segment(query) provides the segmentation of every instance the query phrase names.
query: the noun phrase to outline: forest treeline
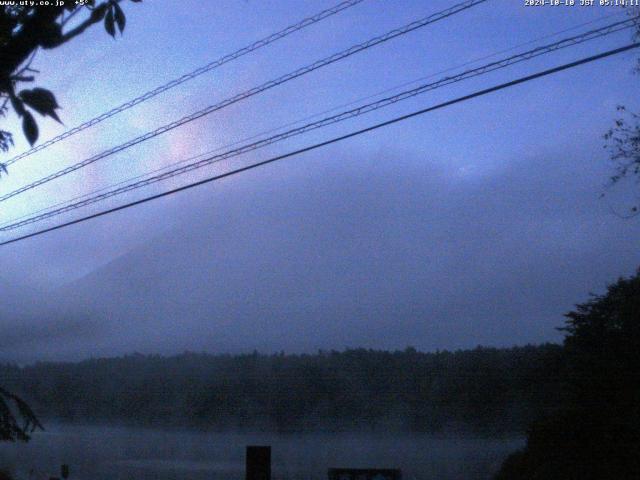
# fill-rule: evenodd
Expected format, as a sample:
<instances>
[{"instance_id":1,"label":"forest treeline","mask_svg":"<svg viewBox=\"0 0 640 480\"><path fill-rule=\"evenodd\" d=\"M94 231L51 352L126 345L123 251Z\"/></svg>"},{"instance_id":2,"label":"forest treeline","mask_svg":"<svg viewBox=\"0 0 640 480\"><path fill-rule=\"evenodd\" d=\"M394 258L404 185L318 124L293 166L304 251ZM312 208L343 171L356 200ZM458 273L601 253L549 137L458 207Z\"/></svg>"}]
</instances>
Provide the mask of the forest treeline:
<instances>
[{"instance_id":1,"label":"forest treeline","mask_svg":"<svg viewBox=\"0 0 640 480\"><path fill-rule=\"evenodd\" d=\"M281 431L318 430L400 429L424 432L462 431L490 434L523 432L532 421L553 411L561 396L560 377L562 347L554 344L497 349L480 347L470 350L423 353L411 348L395 352L358 349L297 355L271 354L216 355L196 353L167 356L134 354L116 358L92 359L76 363L38 363L28 366L0 365L0 382L23 396L45 422L53 420L80 423L101 423L164 427L192 427L208 429L264 429Z\"/></svg>"}]
</instances>

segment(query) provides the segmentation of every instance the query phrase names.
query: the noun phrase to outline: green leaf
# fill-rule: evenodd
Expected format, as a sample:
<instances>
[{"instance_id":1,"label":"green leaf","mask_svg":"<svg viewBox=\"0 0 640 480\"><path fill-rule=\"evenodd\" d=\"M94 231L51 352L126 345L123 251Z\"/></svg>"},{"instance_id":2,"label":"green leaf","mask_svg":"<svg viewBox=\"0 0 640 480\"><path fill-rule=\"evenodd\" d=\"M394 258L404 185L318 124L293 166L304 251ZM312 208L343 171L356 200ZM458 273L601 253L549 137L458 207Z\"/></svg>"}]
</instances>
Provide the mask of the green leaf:
<instances>
[{"instance_id":1,"label":"green leaf","mask_svg":"<svg viewBox=\"0 0 640 480\"><path fill-rule=\"evenodd\" d=\"M37 125L33 116L29 111L25 111L23 117L23 121L22 125L23 131L31 146L37 141L38 137L38 129Z\"/></svg>"},{"instance_id":2,"label":"green leaf","mask_svg":"<svg viewBox=\"0 0 640 480\"><path fill-rule=\"evenodd\" d=\"M120 32L121 33L123 32L126 24L126 18L124 13L120 6L116 3L114 3L113 6L114 13L115 19L116 22Z\"/></svg>"},{"instance_id":3,"label":"green leaf","mask_svg":"<svg viewBox=\"0 0 640 480\"><path fill-rule=\"evenodd\" d=\"M109 8L111 9L108 9L104 20L105 29L114 39L115 37L115 22L114 18L113 9Z\"/></svg>"},{"instance_id":4,"label":"green leaf","mask_svg":"<svg viewBox=\"0 0 640 480\"><path fill-rule=\"evenodd\" d=\"M49 116L62 123L56 114L55 109L60 108L56 100L54 95L51 91L41 88L35 88L30 90L24 90L19 93L19 97L23 100L25 104L32 108L42 115Z\"/></svg>"}]
</instances>

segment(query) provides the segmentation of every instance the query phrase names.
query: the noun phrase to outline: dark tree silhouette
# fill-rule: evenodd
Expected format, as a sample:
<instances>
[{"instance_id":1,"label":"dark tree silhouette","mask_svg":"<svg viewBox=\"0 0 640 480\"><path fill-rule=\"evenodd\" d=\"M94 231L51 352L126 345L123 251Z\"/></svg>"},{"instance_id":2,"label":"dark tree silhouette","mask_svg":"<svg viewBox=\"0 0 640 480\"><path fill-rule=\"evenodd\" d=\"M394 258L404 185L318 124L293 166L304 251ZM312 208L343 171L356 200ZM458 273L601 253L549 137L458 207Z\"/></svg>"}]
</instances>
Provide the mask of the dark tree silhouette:
<instances>
[{"instance_id":1,"label":"dark tree silhouette","mask_svg":"<svg viewBox=\"0 0 640 480\"><path fill-rule=\"evenodd\" d=\"M620 116L615 120L614 126L603 136L607 142L606 148L609 150L610 158L614 163L615 172L610 178L611 186L626 178L634 178L640 188L640 115L630 111L625 107L621 105L616 108ZM629 209L629 213L625 216L632 217L640 213L638 205L632 205Z\"/></svg>"},{"instance_id":2,"label":"dark tree silhouette","mask_svg":"<svg viewBox=\"0 0 640 480\"><path fill-rule=\"evenodd\" d=\"M59 107L53 92L39 87L21 90L21 85L35 81L35 75L39 72L31 67L33 59L38 49L54 49L77 37L93 25L103 21L107 32L114 38L118 29L122 34L126 23L125 15L119 4L122 0L108 0L100 2L89 0L84 2L68 1L61 5L21 5L19 1L14 5L0 7L0 116L6 116L11 108L22 120L22 129L29 143L33 145L38 140L38 127L34 113L60 121L56 111ZM28 440L31 433L42 425L25 402L7 390L0 388L0 441ZM0 150L6 152L13 144L12 133L0 128ZM7 173L6 167L0 162L0 173ZM130 0L137 3L142 0Z\"/></svg>"},{"instance_id":3,"label":"dark tree silhouette","mask_svg":"<svg viewBox=\"0 0 640 480\"><path fill-rule=\"evenodd\" d=\"M578 306L575 311L568 313L565 327L561 329L567 333L564 343L564 398L556 413L534 424L529 430L526 448L508 458L496 479L561 479L566 480L605 479L627 480L640 478L640 354L640 268L634 277L622 278L608 287L607 293Z\"/></svg>"},{"instance_id":4,"label":"dark tree silhouette","mask_svg":"<svg viewBox=\"0 0 640 480\"><path fill-rule=\"evenodd\" d=\"M124 32L126 18L120 4L122 0L107 0L100 2L89 0L84 2L68 1L59 6L49 5L26 6L21 4L0 7L0 115L6 116L10 108L21 118L23 132L30 144L34 144L38 138L38 128L34 113L60 121L56 112L59 106L53 93L43 88L19 89L20 85L34 81L38 72L31 67L34 56L38 49L53 49L73 40L93 25L103 21L106 31L114 38L117 31ZM0 128L0 150L7 151L13 144L12 133ZM6 174L6 168L0 163L0 167ZM137 3L143 0L130 0Z\"/></svg>"},{"instance_id":5,"label":"dark tree silhouette","mask_svg":"<svg viewBox=\"0 0 640 480\"><path fill-rule=\"evenodd\" d=\"M22 399L0 387L0 441L28 441L32 432L37 428L44 429L31 409ZM22 421L20 423L16 417L16 411Z\"/></svg>"},{"instance_id":6,"label":"dark tree silhouette","mask_svg":"<svg viewBox=\"0 0 640 480\"><path fill-rule=\"evenodd\" d=\"M168 357L135 354L117 358L91 359L76 363L40 363L28 366L0 365L0 375L15 392L28 392L29 400L42 417L70 422L107 424L112 423L159 427L191 427L217 430L236 429L291 431L375 429L387 432L400 429L418 432L445 432L455 428L482 435L523 432L533 419L548 414L559 401L557 397L561 345L547 344L498 349L479 347L471 350L419 352L411 348L401 351L379 351L360 349L297 355L273 354L217 355L189 353Z\"/></svg>"},{"instance_id":7,"label":"dark tree silhouette","mask_svg":"<svg viewBox=\"0 0 640 480\"><path fill-rule=\"evenodd\" d=\"M634 179L640 188L640 116L622 105L617 106L618 117L614 121L614 126L603 135L606 142L605 149L609 151L609 156L614 165L614 172L610 178L610 187L626 179ZM630 205L627 213L622 216L633 217L640 213L640 204ZM640 19L640 7L629 8L629 15ZM640 23L636 23L636 29L634 35L634 41L640 41ZM635 74L640 74L640 59L635 69Z\"/></svg>"}]
</instances>

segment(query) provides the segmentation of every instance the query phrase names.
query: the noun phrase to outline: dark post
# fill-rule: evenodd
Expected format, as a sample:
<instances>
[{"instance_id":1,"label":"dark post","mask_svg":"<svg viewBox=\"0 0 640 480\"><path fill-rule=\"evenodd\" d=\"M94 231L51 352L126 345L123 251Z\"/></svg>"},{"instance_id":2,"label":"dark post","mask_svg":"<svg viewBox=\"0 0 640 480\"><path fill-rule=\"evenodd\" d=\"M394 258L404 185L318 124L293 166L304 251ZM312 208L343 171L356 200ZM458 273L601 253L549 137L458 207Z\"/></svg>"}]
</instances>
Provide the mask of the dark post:
<instances>
[{"instance_id":1,"label":"dark post","mask_svg":"<svg viewBox=\"0 0 640 480\"><path fill-rule=\"evenodd\" d=\"M328 468L328 480L373 480L377 479L388 480L402 480L401 470L397 469L362 469L340 468Z\"/></svg>"},{"instance_id":2,"label":"dark post","mask_svg":"<svg viewBox=\"0 0 640 480\"><path fill-rule=\"evenodd\" d=\"M271 480L271 446L247 446L246 451L246 480Z\"/></svg>"},{"instance_id":3,"label":"dark post","mask_svg":"<svg viewBox=\"0 0 640 480\"><path fill-rule=\"evenodd\" d=\"M67 464L63 464L62 466L61 464L61 477L64 479L68 479L69 477L70 472L69 467Z\"/></svg>"}]
</instances>

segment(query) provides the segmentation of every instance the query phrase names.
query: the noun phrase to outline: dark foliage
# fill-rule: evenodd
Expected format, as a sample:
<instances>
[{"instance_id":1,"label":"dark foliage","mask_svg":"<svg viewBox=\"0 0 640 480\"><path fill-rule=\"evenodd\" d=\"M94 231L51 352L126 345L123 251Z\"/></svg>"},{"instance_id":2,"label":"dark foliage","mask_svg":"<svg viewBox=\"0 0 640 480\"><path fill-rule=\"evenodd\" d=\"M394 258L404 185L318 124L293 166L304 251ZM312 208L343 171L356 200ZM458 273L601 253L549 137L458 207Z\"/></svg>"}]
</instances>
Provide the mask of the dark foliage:
<instances>
[{"instance_id":1,"label":"dark foliage","mask_svg":"<svg viewBox=\"0 0 640 480\"><path fill-rule=\"evenodd\" d=\"M189 353L172 357L133 355L120 358L87 360L79 363L41 363L23 368L7 366L0 368L0 378L11 379L13 388L28 393L29 399L44 416L74 422L122 423L161 426L184 426L213 429L241 428L281 430L393 428L435 432L457 429L487 434L521 432L535 418L548 414L558 402L557 376L560 346L550 344L506 349L484 348L453 352L420 353L413 349L391 352L359 349L340 352L320 352L314 355L213 355Z\"/></svg>"},{"instance_id":2,"label":"dark foliage","mask_svg":"<svg viewBox=\"0 0 640 480\"><path fill-rule=\"evenodd\" d=\"M107 0L100 2L90 0L85 2L68 1L61 5L26 5L33 2L18 2L14 5L0 7L0 115L6 115L9 106L22 120L22 131L31 145L38 140L39 130L33 113L51 117L60 122L56 110L60 108L52 92L44 88L20 89L21 84L33 82L38 71L31 68L32 61L38 49L52 49L63 45L81 34L92 25L103 22L105 30L115 38L116 31L123 32L126 24L125 14L119 4L122 0ZM10 132L0 129L0 150L6 152L13 144L13 138ZM0 167L6 174L6 169L0 163ZM130 0L137 3L142 0Z\"/></svg>"},{"instance_id":3,"label":"dark foliage","mask_svg":"<svg viewBox=\"0 0 640 480\"><path fill-rule=\"evenodd\" d=\"M565 342L563 383L567 393L560 409L552 415L533 424L529 431L526 448L508 459L496 479L567 479L616 479L640 479L640 269L634 277L619 280L609 287L605 295L594 297L566 315L566 325L562 330L567 332Z\"/></svg>"},{"instance_id":4,"label":"dark foliage","mask_svg":"<svg viewBox=\"0 0 640 480\"><path fill-rule=\"evenodd\" d=\"M41 425L30 407L19 397L1 388L0 389L0 441L28 441L32 432L37 428L43 429ZM23 422L18 422L14 410L18 412L18 416Z\"/></svg>"},{"instance_id":5,"label":"dark foliage","mask_svg":"<svg viewBox=\"0 0 640 480\"><path fill-rule=\"evenodd\" d=\"M635 179L640 187L640 115L629 110L620 104L617 108L618 116L614 122L614 126L603 136L606 141L604 148L608 150L610 159L614 165L614 172L610 178L610 187L625 179ZM628 7L628 14L636 19L636 26L633 41L640 41L640 7ZM625 217L632 217L640 214L640 204L630 205L627 214L621 215ZM640 61L639 59L634 73L640 73Z\"/></svg>"},{"instance_id":6,"label":"dark foliage","mask_svg":"<svg viewBox=\"0 0 640 480\"><path fill-rule=\"evenodd\" d=\"M618 106L619 117L615 121L615 125L603 136L607 142L606 148L609 150L610 159L614 162L615 172L610 179L611 186L627 178L634 179L640 187L640 115L629 111L623 106ZM627 216L634 216L640 213L638 205L632 205L629 209Z\"/></svg>"},{"instance_id":7,"label":"dark foliage","mask_svg":"<svg viewBox=\"0 0 640 480\"><path fill-rule=\"evenodd\" d=\"M121 33L125 27L125 16L119 4L121 0L108 0L97 3L93 0L83 2L68 1L60 5L38 5L39 2L18 2L0 7L0 117L6 117L10 107L22 120L23 133L31 145L38 141L39 131L34 113L60 121L56 111L60 108L53 93L43 88L19 89L20 85L34 81L38 71L31 68L32 61L38 49L50 49L58 47L75 38L91 26L102 21L108 33L115 37L116 26ZM18 397L0 387L0 440L27 440L34 429L41 426L29 407ZM13 144L13 135L9 132L0 128L0 151L6 152ZM0 176L7 173L7 167L0 162ZM137 3L142 0L130 0Z\"/></svg>"}]
</instances>

